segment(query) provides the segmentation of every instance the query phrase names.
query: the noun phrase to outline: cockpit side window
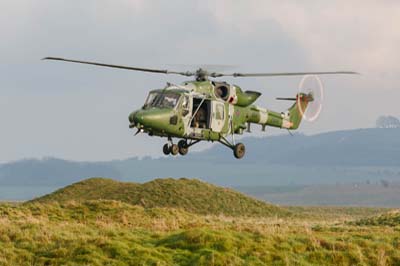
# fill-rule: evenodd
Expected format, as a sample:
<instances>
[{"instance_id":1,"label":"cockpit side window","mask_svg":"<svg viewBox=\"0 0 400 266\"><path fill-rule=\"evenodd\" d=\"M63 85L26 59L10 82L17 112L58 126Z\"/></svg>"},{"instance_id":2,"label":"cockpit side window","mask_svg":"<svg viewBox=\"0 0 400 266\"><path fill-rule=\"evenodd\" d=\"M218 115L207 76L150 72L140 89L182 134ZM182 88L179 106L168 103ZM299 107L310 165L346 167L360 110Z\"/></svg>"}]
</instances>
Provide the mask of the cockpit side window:
<instances>
[{"instance_id":1,"label":"cockpit side window","mask_svg":"<svg viewBox=\"0 0 400 266\"><path fill-rule=\"evenodd\" d=\"M182 102L182 115L185 116L189 113L189 97L185 95L184 97L183 95Z\"/></svg>"},{"instance_id":2,"label":"cockpit side window","mask_svg":"<svg viewBox=\"0 0 400 266\"><path fill-rule=\"evenodd\" d=\"M152 105L155 101L156 97L158 93L154 92L150 92L147 98L143 107L143 109L145 109L152 106Z\"/></svg>"}]
</instances>

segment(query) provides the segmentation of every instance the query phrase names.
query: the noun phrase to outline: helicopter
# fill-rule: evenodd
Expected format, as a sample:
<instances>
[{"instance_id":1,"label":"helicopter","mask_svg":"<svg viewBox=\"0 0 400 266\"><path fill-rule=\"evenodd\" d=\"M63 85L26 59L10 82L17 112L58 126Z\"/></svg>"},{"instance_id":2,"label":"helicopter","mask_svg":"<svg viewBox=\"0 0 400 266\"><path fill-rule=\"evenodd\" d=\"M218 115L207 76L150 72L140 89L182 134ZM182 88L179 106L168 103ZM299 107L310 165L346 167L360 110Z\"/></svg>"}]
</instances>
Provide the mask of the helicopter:
<instances>
[{"instance_id":1,"label":"helicopter","mask_svg":"<svg viewBox=\"0 0 400 266\"><path fill-rule=\"evenodd\" d=\"M235 158L240 159L245 155L245 144L235 142L235 135L241 135L245 132L251 132L250 124L260 124L263 132L267 126L290 130L295 130L299 128L302 119L314 121L321 111L323 96L323 86L317 75L357 74L359 73L351 71L313 72L260 73L227 73L211 72L201 68L194 71L179 71L134 67L52 57L46 57L42 60L53 60L144 72L181 75L188 77L194 77L194 80L184 82L178 85L169 83L163 88L150 91L144 104L141 108L129 114L129 129L137 128L135 135L146 132L149 136L167 137L167 143L163 146L162 150L165 155L186 155L190 147L202 141L218 142L232 150ZM248 90L244 91L237 85L212 79L223 77L275 77L278 76L303 76L298 92L294 98L275 98L279 100L285 100L294 102L286 111L277 112L253 104L261 96L261 92ZM310 78L314 80L316 85L308 87L305 85ZM172 142L174 137L180 139L177 143Z\"/></svg>"}]
</instances>

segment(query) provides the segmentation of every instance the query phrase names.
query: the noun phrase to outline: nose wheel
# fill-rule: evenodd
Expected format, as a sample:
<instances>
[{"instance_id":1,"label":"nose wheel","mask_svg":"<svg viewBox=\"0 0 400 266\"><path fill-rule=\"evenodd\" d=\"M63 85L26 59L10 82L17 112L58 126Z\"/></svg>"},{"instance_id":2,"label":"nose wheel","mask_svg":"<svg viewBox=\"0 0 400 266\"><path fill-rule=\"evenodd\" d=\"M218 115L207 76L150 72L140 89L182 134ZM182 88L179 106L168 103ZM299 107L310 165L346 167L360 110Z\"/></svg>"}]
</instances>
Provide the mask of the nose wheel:
<instances>
[{"instance_id":1,"label":"nose wheel","mask_svg":"<svg viewBox=\"0 0 400 266\"><path fill-rule=\"evenodd\" d=\"M169 155L170 154L175 156L176 155L180 152L178 145L174 144L170 145L167 143L163 146L163 152L165 155Z\"/></svg>"},{"instance_id":2,"label":"nose wheel","mask_svg":"<svg viewBox=\"0 0 400 266\"><path fill-rule=\"evenodd\" d=\"M174 156L176 156L178 154L179 150L178 146L176 144L172 144L170 147L170 153Z\"/></svg>"},{"instance_id":3,"label":"nose wheel","mask_svg":"<svg viewBox=\"0 0 400 266\"><path fill-rule=\"evenodd\" d=\"M180 140L177 145L173 143L171 138L169 138L169 143L166 143L163 147L163 152L165 155L169 155L170 154L174 156L176 156L178 153L182 155L186 155L188 152L189 146L186 140Z\"/></svg>"},{"instance_id":4,"label":"nose wheel","mask_svg":"<svg viewBox=\"0 0 400 266\"><path fill-rule=\"evenodd\" d=\"M187 154L189 150L190 147L201 141L199 140L192 141L191 139L189 143L188 140L184 139L182 139L177 143L179 144L173 144L172 140L170 137L168 140L169 142L164 145L163 148L163 153L166 155L177 155L178 153L183 156Z\"/></svg>"},{"instance_id":5,"label":"nose wheel","mask_svg":"<svg viewBox=\"0 0 400 266\"><path fill-rule=\"evenodd\" d=\"M166 143L163 147L163 151L164 155L169 155L170 153L170 147L168 143Z\"/></svg>"},{"instance_id":6,"label":"nose wheel","mask_svg":"<svg viewBox=\"0 0 400 266\"><path fill-rule=\"evenodd\" d=\"M165 155L169 155L170 154L174 156L175 156L179 153L179 149L178 145L174 144L173 145L172 138L170 137L168 137L168 143L166 143L163 147L163 152Z\"/></svg>"}]
</instances>

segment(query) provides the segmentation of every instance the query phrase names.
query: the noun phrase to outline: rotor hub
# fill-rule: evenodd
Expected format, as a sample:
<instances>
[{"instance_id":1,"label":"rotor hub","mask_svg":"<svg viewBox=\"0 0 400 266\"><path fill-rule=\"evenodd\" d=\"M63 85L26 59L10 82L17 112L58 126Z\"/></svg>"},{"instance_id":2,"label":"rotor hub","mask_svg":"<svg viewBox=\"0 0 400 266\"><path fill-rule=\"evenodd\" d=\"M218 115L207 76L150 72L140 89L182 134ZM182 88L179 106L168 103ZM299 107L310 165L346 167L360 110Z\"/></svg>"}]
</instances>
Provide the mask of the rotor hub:
<instances>
[{"instance_id":1,"label":"rotor hub","mask_svg":"<svg viewBox=\"0 0 400 266\"><path fill-rule=\"evenodd\" d=\"M209 74L205 69L199 68L200 69L196 70L195 75L196 81L207 81L208 79Z\"/></svg>"}]
</instances>

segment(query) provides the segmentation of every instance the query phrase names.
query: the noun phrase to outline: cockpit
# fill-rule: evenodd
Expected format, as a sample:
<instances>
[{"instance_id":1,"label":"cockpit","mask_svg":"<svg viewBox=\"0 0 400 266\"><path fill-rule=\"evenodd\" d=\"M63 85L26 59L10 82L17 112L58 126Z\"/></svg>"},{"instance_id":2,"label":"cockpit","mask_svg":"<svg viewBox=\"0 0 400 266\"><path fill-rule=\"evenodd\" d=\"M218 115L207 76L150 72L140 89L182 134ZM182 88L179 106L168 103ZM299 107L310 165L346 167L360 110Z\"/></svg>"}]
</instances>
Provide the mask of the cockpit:
<instances>
[{"instance_id":1,"label":"cockpit","mask_svg":"<svg viewBox=\"0 0 400 266\"><path fill-rule=\"evenodd\" d=\"M174 108L177 104L181 95L173 92L163 91L157 91L153 92L150 92L143 107L143 109L147 109L152 107L159 108Z\"/></svg>"}]
</instances>

